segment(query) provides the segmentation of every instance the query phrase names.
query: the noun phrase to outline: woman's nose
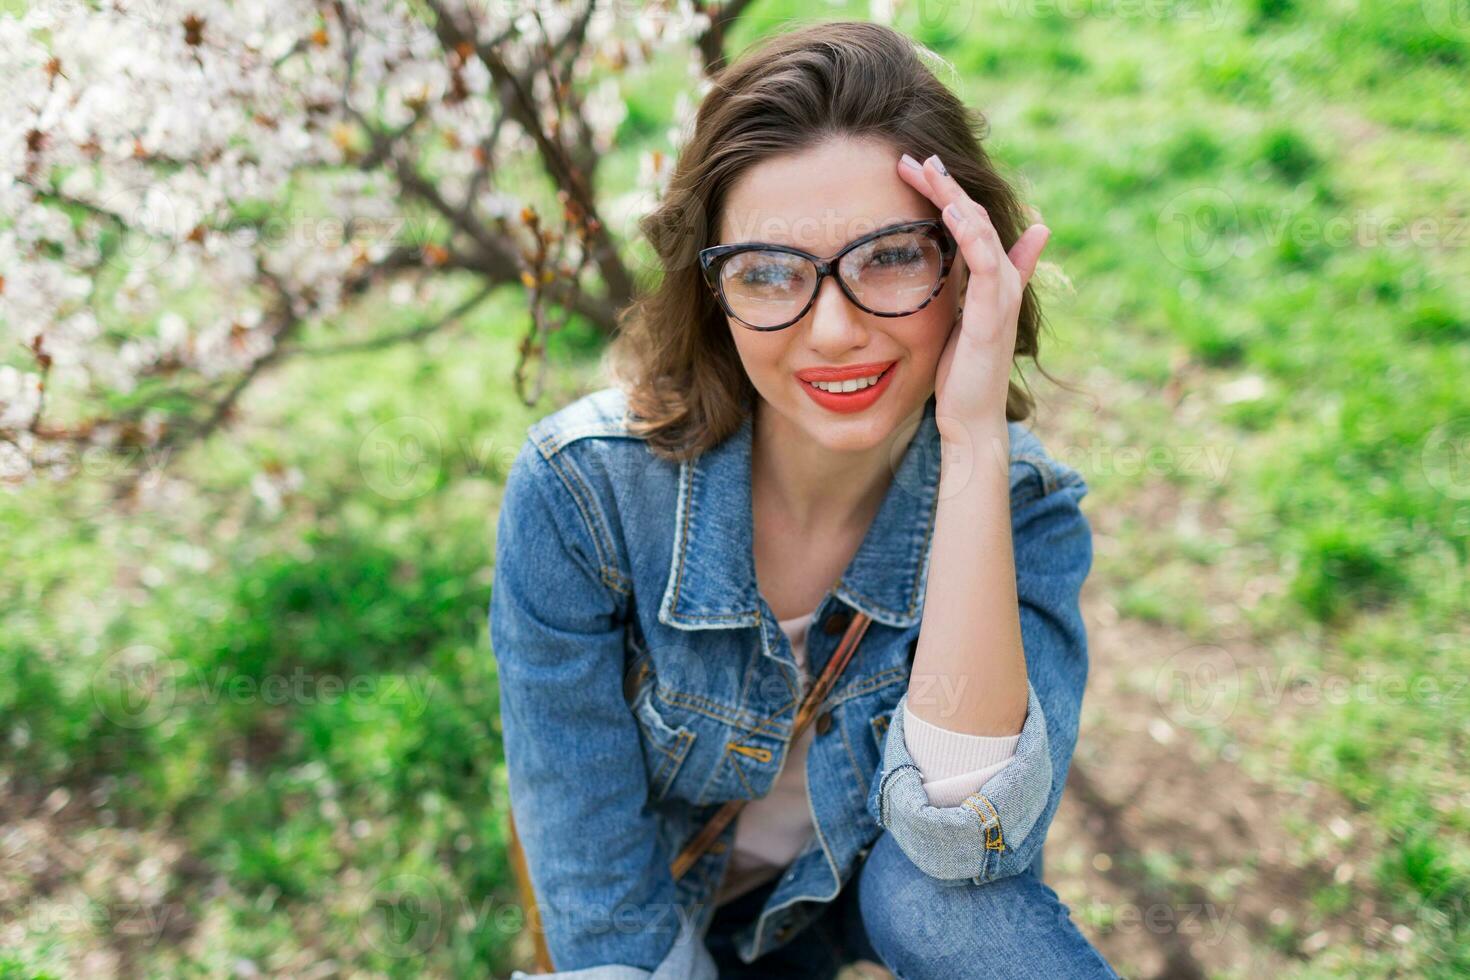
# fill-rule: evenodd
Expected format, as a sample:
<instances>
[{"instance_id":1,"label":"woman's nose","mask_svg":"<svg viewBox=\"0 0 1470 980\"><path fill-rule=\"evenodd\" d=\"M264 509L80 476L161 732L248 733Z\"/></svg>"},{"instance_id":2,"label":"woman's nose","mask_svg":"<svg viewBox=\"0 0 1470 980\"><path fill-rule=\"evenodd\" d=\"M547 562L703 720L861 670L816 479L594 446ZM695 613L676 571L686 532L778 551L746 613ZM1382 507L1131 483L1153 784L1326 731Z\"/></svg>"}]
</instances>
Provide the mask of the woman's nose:
<instances>
[{"instance_id":1,"label":"woman's nose","mask_svg":"<svg viewBox=\"0 0 1470 980\"><path fill-rule=\"evenodd\" d=\"M814 350L827 354L839 354L853 347L866 343L868 330L863 321L864 313L850 301L834 278L828 277L823 281L809 314L810 322L810 344Z\"/></svg>"}]
</instances>

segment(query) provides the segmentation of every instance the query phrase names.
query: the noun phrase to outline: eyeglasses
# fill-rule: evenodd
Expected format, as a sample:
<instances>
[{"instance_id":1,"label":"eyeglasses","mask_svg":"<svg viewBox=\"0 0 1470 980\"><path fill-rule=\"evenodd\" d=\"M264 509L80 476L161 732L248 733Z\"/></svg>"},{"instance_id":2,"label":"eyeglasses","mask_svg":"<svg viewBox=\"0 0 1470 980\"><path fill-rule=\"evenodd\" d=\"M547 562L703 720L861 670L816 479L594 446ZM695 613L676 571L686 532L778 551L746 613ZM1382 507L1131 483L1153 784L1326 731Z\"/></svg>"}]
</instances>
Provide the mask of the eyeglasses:
<instances>
[{"instance_id":1,"label":"eyeglasses","mask_svg":"<svg viewBox=\"0 0 1470 980\"><path fill-rule=\"evenodd\" d=\"M909 316L926 306L940 290L952 266L958 245L940 219L929 219L887 226L854 240L826 260L791 246L759 243L736 243L708 247L697 253L705 279L728 316L752 330L771 331L782 329L800 320L812 306L824 276L833 276L848 299L865 312L882 317Z\"/></svg>"}]
</instances>

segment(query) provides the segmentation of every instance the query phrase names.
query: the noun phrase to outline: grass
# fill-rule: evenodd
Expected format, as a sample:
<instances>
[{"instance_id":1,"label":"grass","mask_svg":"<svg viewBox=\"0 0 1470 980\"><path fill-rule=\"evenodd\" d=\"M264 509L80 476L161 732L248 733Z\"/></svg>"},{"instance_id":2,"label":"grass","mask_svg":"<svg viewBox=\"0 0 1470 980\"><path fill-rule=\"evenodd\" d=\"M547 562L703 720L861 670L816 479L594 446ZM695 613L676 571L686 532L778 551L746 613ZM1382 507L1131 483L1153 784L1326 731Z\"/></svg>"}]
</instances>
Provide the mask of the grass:
<instances>
[{"instance_id":1,"label":"grass","mask_svg":"<svg viewBox=\"0 0 1470 980\"><path fill-rule=\"evenodd\" d=\"M1349 695L1290 708L1256 696L1272 749L1290 761L1281 786L1314 780L1351 802L1377 844L1357 860L1413 928L1392 959L1413 974L1448 976L1470 969L1470 785L1465 774L1470 633L1466 618L1470 479L1453 454L1470 432L1470 246L1463 181L1470 113L1465 32L1435 27L1433 2L1175 4L1155 18L1102 3L1075 17L1015 4L947 5L946 16L912 29L956 67L956 87L991 118L993 150L1055 232L1046 257L1062 264L1076 290L1048 293L1047 366L1065 378L1101 377L1109 427L1095 444L1164 450L1162 471L1071 446L1094 489L1092 507L1125 509L1159 478L1204 509L1228 514L1230 538L1130 522L1119 551L1099 555L1099 574L1127 584L1114 599L1121 613L1211 639L1199 582L1233 555L1281 583L1242 611L1263 649L1292 649L1294 669L1348 682ZM508 378L524 313L510 291L496 297L461 331L415 348L296 363L263 380L236 431L183 461L196 491L155 512L119 514L97 480L0 498L0 531L14 556L0 600L0 778L16 797L66 787L92 817L97 848L128 827L147 827L179 845L189 860L129 873L155 887L189 924L189 943L62 927L77 898L39 897L27 906L22 939L0 959L0 978L68 975L82 949L113 949L141 977L242 970L288 973L330 957L346 971L400 976L481 974L508 969L518 922L506 866L494 672L483 620L492 581L493 520L505 470L529 422L587 384L595 348L585 330L557 339L555 394L533 410L518 404ZM604 172L604 194L629 186L642 142L659 146L682 66L660 66L666 85L630 85L630 111ZM1301 953L1302 917L1340 915L1354 904L1350 888L1334 883L1272 929L1303 975L1370 973L1390 960L1341 950ZM733 48L801 11L796 3L766 0L735 35ZM261 467L304 475L279 508L249 484ZM1218 470L1186 464L1188 449L1213 451ZM1181 378L1187 394L1173 406L1162 393ZM89 898L117 908L127 890Z\"/></svg>"}]
</instances>

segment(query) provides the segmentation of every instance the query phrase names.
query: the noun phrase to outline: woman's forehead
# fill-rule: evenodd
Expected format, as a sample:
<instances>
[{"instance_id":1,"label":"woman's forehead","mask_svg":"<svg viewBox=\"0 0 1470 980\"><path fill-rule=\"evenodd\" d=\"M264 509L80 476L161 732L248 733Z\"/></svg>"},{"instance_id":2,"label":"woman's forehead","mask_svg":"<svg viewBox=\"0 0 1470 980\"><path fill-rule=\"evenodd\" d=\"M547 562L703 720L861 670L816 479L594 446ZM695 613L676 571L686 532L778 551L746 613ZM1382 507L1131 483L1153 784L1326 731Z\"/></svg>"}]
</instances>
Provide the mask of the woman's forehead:
<instances>
[{"instance_id":1,"label":"woman's forehead","mask_svg":"<svg viewBox=\"0 0 1470 980\"><path fill-rule=\"evenodd\" d=\"M905 183L896 172L898 153L880 141L834 138L801 150L765 159L749 168L737 179L726 199L720 225L719 243L755 241L788 245L826 255L857 237L890 224L935 217L938 211L924 196Z\"/></svg>"},{"instance_id":2,"label":"woman's forehead","mask_svg":"<svg viewBox=\"0 0 1470 980\"><path fill-rule=\"evenodd\" d=\"M849 242L878 229L934 217L933 213L918 213L913 209L891 212L881 212L876 215L860 214L850 209L845 212L830 211L817 214L808 213L793 217L789 215L746 215L734 223L726 222L719 244L750 242L791 246L821 255L832 254Z\"/></svg>"}]
</instances>

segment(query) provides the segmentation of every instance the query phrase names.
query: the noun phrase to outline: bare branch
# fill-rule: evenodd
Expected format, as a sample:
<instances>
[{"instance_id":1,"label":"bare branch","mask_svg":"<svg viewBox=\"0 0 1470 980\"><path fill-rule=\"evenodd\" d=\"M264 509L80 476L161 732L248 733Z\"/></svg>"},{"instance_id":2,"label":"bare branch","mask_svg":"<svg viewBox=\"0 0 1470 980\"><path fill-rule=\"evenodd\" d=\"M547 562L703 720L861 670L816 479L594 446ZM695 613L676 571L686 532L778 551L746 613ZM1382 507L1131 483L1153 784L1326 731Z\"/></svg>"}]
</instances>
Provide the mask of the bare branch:
<instances>
[{"instance_id":1,"label":"bare branch","mask_svg":"<svg viewBox=\"0 0 1470 980\"><path fill-rule=\"evenodd\" d=\"M723 45L730 30L749 5L750 0L730 0L717 4L694 0L696 10L710 17L710 25L697 41L704 63L705 74L710 77L716 74L727 64Z\"/></svg>"},{"instance_id":2,"label":"bare branch","mask_svg":"<svg viewBox=\"0 0 1470 980\"><path fill-rule=\"evenodd\" d=\"M510 69L496 47L478 41L472 26L461 25L447 10L441 0L425 0L435 16L435 29L446 50L458 50L467 45L486 68L501 95L501 102L506 111L533 139L546 169L558 186L565 191L587 229L587 246L606 286L609 299L618 307L633 298L634 283L602 221L592 193L589 176L582 173L565 149L544 131L529 86Z\"/></svg>"},{"instance_id":3,"label":"bare branch","mask_svg":"<svg viewBox=\"0 0 1470 980\"><path fill-rule=\"evenodd\" d=\"M288 350L286 354L312 356L325 356L379 349L410 341L420 340L456 323L493 292L494 284L487 284L441 317L420 323L407 330L360 340L308 347L300 346Z\"/></svg>"}]
</instances>

